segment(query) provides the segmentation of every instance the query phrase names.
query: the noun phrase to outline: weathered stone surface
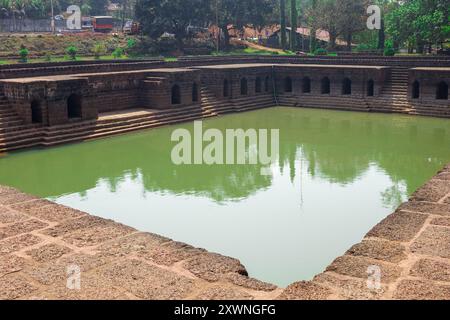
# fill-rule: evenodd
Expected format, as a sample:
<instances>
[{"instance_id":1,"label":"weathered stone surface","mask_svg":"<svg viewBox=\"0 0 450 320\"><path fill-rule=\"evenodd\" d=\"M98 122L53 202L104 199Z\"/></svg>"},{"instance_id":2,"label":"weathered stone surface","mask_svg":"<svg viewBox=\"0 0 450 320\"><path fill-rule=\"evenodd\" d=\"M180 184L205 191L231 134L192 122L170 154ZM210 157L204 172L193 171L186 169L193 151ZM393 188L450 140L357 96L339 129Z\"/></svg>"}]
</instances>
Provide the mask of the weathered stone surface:
<instances>
[{"instance_id":1,"label":"weathered stone surface","mask_svg":"<svg viewBox=\"0 0 450 320\"><path fill-rule=\"evenodd\" d=\"M80 285L79 289L75 287L69 282L70 286L67 286L67 281L60 281L55 285L51 286L46 293L47 297L51 299L66 300L129 300L128 296L120 290L110 285L108 281L98 277L81 274Z\"/></svg>"},{"instance_id":2,"label":"weathered stone surface","mask_svg":"<svg viewBox=\"0 0 450 320\"><path fill-rule=\"evenodd\" d=\"M20 192L16 189L11 187L0 185L0 195L3 195L15 193L19 193Z\"/></svg>"},{"instance_id":3,"label":"weathered stone surface","mask_svg":"<svg viewBox=\"0 0 450 320\"><path fill-rule=\"evenodd\" d=\"M450 215L450 205L446 204L441 204L425 202L414 201L410 201L401 205L400 209L403 210L411 211L421 213L426 213L438 215L444 215L442 216Z\"/></svg>"},{"instance_id":4,"label":"weathered stone surface","mask_svg":"<svg viewBox=\"0 0 450 320\"><path fill-rule=\"evenodd\" d=\"M14 210L29 214L30 213L31 213L38 208L45 206L47 206L53 204L53 203L47 200L43 199L38 199L34 200L22 203L15 204L10 206Z\"/></svg>"},{"instance_id":5,"label":"weathered stone surface","mask_svg":"<svg viewBox=\"0 0 450 320\"><path fill-rule=\"evenodd\" d=\"M0 207L0 224L9 224L18 222L26 220L30 218L30 217L24 214L10 210L7 209L3 207Z\"/></svg>"},{"instance_id":6,"label":"weathered stone surface","mask_svg":"<svg viewBox=\"0 0 450 320\"><path fill-rule=\"evenodd\" d=\"M36 230L42 229L48 226L48 224L38 220L34 219L30 219L22 222L20 222L0 228L0 240L10 237L25 233L27 233Z\"/></svg>"},{"instance_id":7,"label":"weathered stone surface","mask_svg":"<svg viewBox=\"0 0 450 320\"><path fill-rule=\"evenodd\" d=\"M112 260L106 257L98 255L94 255L82 254L76 253L78 254L74 254L67 256L62 257L58 260L58 264L59 264L65 267L69 266L74 265L78 266L82 272L86 272L104 265Z\"/></svg>"},{"instance_id":8,"label":"weathered stone surface","mask_svg":"<svg viewBox=\"0 0 450 320\"><path fill-rule=\"evenodd\" d=\"M0 299L7 300L17 299L27 295L31 293L37 289L25 279L19 276L6 276L1 279L0 284Z\"/></svg>"},{"instance_id":9,"label":"weathered stone surface","mask_svg":"<svg viewBox=\"0 0 450 320\"><path fill-rule=\"evenodd\" d=\"M396 263L399 262L407 257L406 253L405 248L402 244L396 242L381 240L364 240L360 243L355 245L350 249L347 252L348 255L358 256L362 256L384 261Z\"/></svg>"},{"instance_id":10,"label":"weathered stone surface","mask_svg":"<svg viewBox=\"0 0 450 320\"><path fill-rule=\"evenodd\" d=\"M5 255L7 256L2 256L0 260L0 279L4 277L6 275L11 273L15 273L21 270L22 270L26 263L26 260L20 257L19 257L12 255Z\"/></svg>"},{"instance_id":11,"label":"weathered stone surface","mask_svg":"<svg viewBox=\"0 0 450 320\"><path fill-rule=\"evenodd\" d=\"M101 245L97 249L101 254L103 256L111 256L116 257L125 256L131 253L146 252L150 251L162 244L170 241L170 239L157 235L149 233L136 233L129 236L124 237Z\"/></svg>"},{"instance_id":12,"label":"weathered stone surface","mask_svg":"<svg viewBox=\"0 0 450 320\"><path fill-rule=\"evenodd\" d=\"M392 264L389 264L378 260L362 257L357 257L345 255L338 258L329 266L327 267L326 271L330 271L338 273L344 275L360 278L367 279L369 275L368 271L370 267L376 266L376 267L380 268L381 274L381 283L390 283L395 280L400 276L401 270L400 268Z\"/></svg>"},{"instance_id":13,"label":"weathered stone surface","mask_svg":"<svg viewBox=\"0 0 450 320\"><path fill-rule=\"evenodd\" d=\"M380 223L373 228L368 234L368 236L375 237L383 238L389 240L406 242L412 240L413 238L422 227L427 219L427 215L415 213L406 212L402 211L398 211L390 215Z\"/></svg>"},{"instance_id":14,"label":"weathered stone surface","mask_svg":"<svg viewBox=\"0 0 450 320\"><path fill-rule=\"evenodd\" d=\"M247 288L259 291L272 291L278 288L275 285L271 284L252 278L247 277L237 273L230 273L223 277L232 283L241 287Z\"/></svg>"},{"instance_id":15,"label":"weathered stone surface","mask_svg":"<svg viewBox=\"0 0 450 320\"><path fill-rule=\"evenodd\" d=\"M60 245L54 244L48 244L28 251L26 251L26 254L32 257L35 261L42 262L47 262L58 258L65 254L66 254L72 251L72 250L66 247Z\"/></svg>"},{"instance_id":16,"label":"weathered stone surface","mask_svg":"<svg viewBox=\"0 0 450 320\"><path fill-rule=\"evenodd\" d=\"M92 216L86 216L81 218L65 221L59 224L54 227L43 230L41 233L47 235L54 237L61 237L79 230L94 227L94 226L112 224L113 222L98 217Z\"/></svg>"},{"instance_id":17,"label":"weathered stone surface","mask_svg":"<svg viewBox=\"0 0 450 320\"><path fill-rule=\"evenodd\" d=\"M119 237L124 236L135 231L133 228L129 227L119 224L110 224L112 225L100 226L95 226L91 228L81 229L69 234L63 238L64 241L70 244L74 245L78 247L85 247L94 246L102 243Z\"/></svg>"},{"instance_id":18,"label":"weathered stone surface","mask_svg":"<svg viewBox=\"0 0 450 320\"><path fill-rule=\"evenodd\" d=\"M277 299L280 300L322 300L327 298L333 293L328 289L312 282L302 281L298 282L289 285Z\"/></svg>"},{"instance_id":19,"label":"weathered stone surface","mask_svg":"<svg viewBox=\"0 0 450 320\"><path fill-rule=\"evenodd\" d=\"M158 264L170 266L176 263L193 257L206 252L206 250L192 247L192 246L183 243L171 241L161 245L155 247L149 251L141 251L138 255L148 260L150 260Z\"/></svg>"},{"instance_id":20,"label":"weathered stone surface","mask_svg":"<svg viewBox=\"0 0 450 320\"><path fill-rule=\"evenodd\" d=\"M5 194L0 194L0 205L10 205L23 202L39 199L36 197L21 193L7 193Z\"/></svg>"},{"instance_id":21,"label":"weathered stone surface","mask_svg":"<svg viewBox=\"0 0 450 320\"><path fill-rule=\"evenodd\" d=\"M413 194L412 199L419 201L423 201L436 202L438 201L449 193L450 193L450 186L448 182L443 180L432 179L422 187Z\"/></svg>"},{"instance_id":22,"label":"weathered stone surface","mask_svg":"<svg viewBox=\"0 0 450 320\"><path fill-rule=\"evenodd\" d=\"M40 264L34 265L29 267L24 270L25 274L26 274L33 279L41 284L46 285L51 285L59 281L63 281L67 279L67 266L61 264L57 264L49 262L51 263Z\"/></svg>"},{"instance_id":23,"label":"weathered stone surface","mask_svg":"<svg viewBox=\"0 0 450 320\"><path fill-rule=\"evenodd\" d=\"M248 274L245 268L239 261L239 260L213 253L204 253L193 258L187 261L183 265L184 267L195 275L203 279L210 281L217 281L226 274L232 272L247 276Z\"/></svg>"},{"instance_id":24,"label":"weathered stone surface","mask_svg":"<svg viewBox=\"0 0 450 320\"><path fill-rule=\"evenodd\" d=\"M437 179L444 180L450 180L450 173L448 172L443 172L439 173L435 178Z\"/></svg>"},{"instance_id":25,"label":"weathered stone surface","mask_svg":"<svg viewBox=\"0 0 450 320\"><path fill-rule=\"evenodd\" d=\"M255 299L251 295L240 290L235 289L231 288L226 288L219 286L215 286L206 289L206 290L200 292L194 299L197 300L250 300Z\"/></svg>"},{"instance_id":26,"label":"weathered stone surface","mask_svg":"<svg viewBox=\"0 0 450 320\"><path fill-rule=\"evenodd\" d=\"M422 259L415 263L415 264L411 270L410 274L414 276L432 280L441 281L445 281L450 282L450 264L442 262L429 259Z\"/></svg>"},{"instance_id":27,"label":"weathered stone surface","mask_svg":"<svg viewBox=\"0 0 450 320\"><path fill-rule=\"evenodd\" d=\"M42 239L36 236L30 234L26 234L21 236L0 241L0 256L8 254L14 252L19 251L27 247L35 245L43 241Z\"/></svg>"},{"instance_id":28,"label":"weathered stone surface","mask_svg":"<svg viewBox=\"0 0 450 320\"><path fill-rule=\"evenodd\" d=\"M430 223L430 224L435 225L445 226L450 227L450 217L437 217L439 218L434 218Z\"/></svg>"},{"instance_id":29,"label":"weathered stone surface","mask_svg":"<svg viewBox=\"0 0 450 320\"><path fill-rule=\"evenodd\" d=\"M168 270L163 269L135 260L122 260L106 266L95 272L97 276L106 279L111 286L120 286L139 298L146 299L164 300L175 299L183 299L190 295L195 288L195 282L192 280Z\"/></svg>"},{"instance_id":30,"label":"weathered stone surface","mask_svg":"<svg viewBox=\"0 0 450 320\"><path fill-rule=\"evenodd\" d=\"M351 278L337 277L330 273L326 272L319 275L314 278L314 282L330 288L336 295L343 299L362 300L375 300L382 299L385 292L386 292L388 285L381 283L378 289L376 286L379 285L371 282L369 287L368 279L359 279Z\"/></svg>"},{"instance_id":31,"label":"weathered stone surface","mask_svg":"<svg viewBox=\"0 0 450 320\"><path fill-rule=\"evenodd\" d=\"M445 258L450 258L450 228L438 226L431 226L426 228L416 241L411 245L411 251L417 253L433 256L437 256Z\"/></svg>"},{"instance_id":32,"label":"weathered stone surface","mask_svg":"<svg viewBox=\"0 0 450 320\"><path fill-rule=\"evenodd\" d=\"M43 207L38 207L28 211L27 213L37 218L45 220L54 222L58 222L70 219L78 218L79 217L87 215L79 210L77 210L59 205L55 204L51 204Z\"/></svg>"},{"instance_id":33,"label":"weathered stone surface","mask_svg":"<svg viewBox=\"0 0 450 320\"><path fill-rule=\"evenodd\" d=\"M99 257L98 255L74 254L72 255L62 257L56 261L39 264L28 267L25 269L25 273L41 284L48 285L52 285L67 280L69 270L74 267L78 267L80 270L82 275L94 269L102 266L111 261L103 257Z\"/></svg>"},{"instance_id":34,"label":"weathered stone surface","mask_svg":"<svg viewBox=\"0 0 450 320\"><path fill-rule=\"evenodd\" d=\"M446 285L440 285L429 282L431 281L409 280L403 280L399 285L394 294L394 299L411 300L450 300L450 286Z\"/></svg>"}]
</instances>

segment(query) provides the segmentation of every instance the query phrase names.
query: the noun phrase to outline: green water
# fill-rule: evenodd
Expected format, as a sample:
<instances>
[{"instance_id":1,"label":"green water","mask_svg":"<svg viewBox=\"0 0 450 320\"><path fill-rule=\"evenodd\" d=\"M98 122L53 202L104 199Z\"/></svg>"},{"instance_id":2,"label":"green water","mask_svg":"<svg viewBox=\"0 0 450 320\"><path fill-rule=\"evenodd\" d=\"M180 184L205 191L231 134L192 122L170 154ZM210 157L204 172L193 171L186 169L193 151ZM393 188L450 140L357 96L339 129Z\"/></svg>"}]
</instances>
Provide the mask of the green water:
<instances>
[{"instance_id":1,"label":"green water","mask_svg":"<svg viewBox=\"0 0 450 320\"><path fill-rule=\"evenodd\" d=\"M204 122L204 128L280 128L280 149L277 162L271 166L272 175L260 176L260 166L244 165L205 165L175 166L170 159L173 144L169 139L175 127L192 129L192 123L101 140L42 150L36 150L14 153L0 158L0 183L17 187L24 191L150 232L159 234L222 254L238 258L247 268L251 276L283 286L298 280L310 279L355 243L359 242L372 227L390 213L416 189L434 175L436 171L450 161L450 120L405 116L288 108L274 108L216 118Z\"/></svg>"}]
</instances>

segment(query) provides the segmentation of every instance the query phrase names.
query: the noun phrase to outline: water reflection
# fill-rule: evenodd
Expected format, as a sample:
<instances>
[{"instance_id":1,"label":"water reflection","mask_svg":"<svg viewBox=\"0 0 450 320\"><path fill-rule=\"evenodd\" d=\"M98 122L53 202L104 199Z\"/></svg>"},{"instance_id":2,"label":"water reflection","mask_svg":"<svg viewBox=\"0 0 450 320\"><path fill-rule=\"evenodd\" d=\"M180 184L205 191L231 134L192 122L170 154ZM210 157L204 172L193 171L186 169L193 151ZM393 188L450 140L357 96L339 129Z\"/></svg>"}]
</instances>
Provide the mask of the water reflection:
<instances>
[{"instance_id":1,"label":"water reflection","mask_svg":"<svg viewBox=\"0 0 450 320\"><path fill-rule=\"evenodd\" d=\"M304 158L305 168L309 175L327 180L331 183L349 184L355 181L368 170L371 164L375 164L386 172L396 184L405 183L407 187L406 193L411 193L438 168L446 163L450 156L448 125L446 120L327 111L279 108L215 119L204 124L204 128L218 128L224 131L228 128L280 128L280 153L277 157L280 172L289 170L292 182L299 171L294 165L300 156ZM0 183L17 186L29 192L46 197L56 197L62 194L79 193L92 188L101 180L108 181L112 193L125 175L131 175L132 179L142 174L144 191L207 196L218 202L246 198L259 190L270 187L272 178L260 175L261 166L247 165L202 165L176 166L171 163L170 154L174 143L169 142L173 126L138 134L38 151L22 152L0 159ZM386 202L396 205L402 191L393 185L385 194ZM192 130L192 124L182 126Z\"/></svg>"}]
</instances>

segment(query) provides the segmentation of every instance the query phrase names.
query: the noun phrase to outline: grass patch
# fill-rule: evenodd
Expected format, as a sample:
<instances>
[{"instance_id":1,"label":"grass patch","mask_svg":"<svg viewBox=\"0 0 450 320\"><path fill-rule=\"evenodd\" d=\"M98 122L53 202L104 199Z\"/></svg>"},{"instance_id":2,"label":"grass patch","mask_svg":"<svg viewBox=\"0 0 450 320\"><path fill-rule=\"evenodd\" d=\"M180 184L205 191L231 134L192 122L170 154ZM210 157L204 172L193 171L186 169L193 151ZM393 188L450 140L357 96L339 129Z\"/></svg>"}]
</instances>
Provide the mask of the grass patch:
<instances>
[{"instance_id":1,"label":"grass patch","mask_svg":"<svg viewBox=\"0 0 450 320\"><path fill-rule=\"evenodd\" d=\"M115 60L126 60L130 58L127 56L123 56L119 58L115 57L111 55L103 55L99 59L95 59L95 57L91 56L77 56L75 60L68 56L51 56L49 61L47 57L34 58L28 59L28 64L37 63L54 63L63 62L78 61L82 61ZM0 65L15 64L19 63L18 59L14 59L10 60L0 60Z\"/></svg>"},{"instance_id":2,"label":"grass patch","mask_svg":"<svg viewBox=\"0 0 450 320\"><path fill-rule=\"evenodd\" d=\"M178 60L178 58L174 57L165 57L164 60L166 62L177 62Z\"/></svg>"}]
</instances>

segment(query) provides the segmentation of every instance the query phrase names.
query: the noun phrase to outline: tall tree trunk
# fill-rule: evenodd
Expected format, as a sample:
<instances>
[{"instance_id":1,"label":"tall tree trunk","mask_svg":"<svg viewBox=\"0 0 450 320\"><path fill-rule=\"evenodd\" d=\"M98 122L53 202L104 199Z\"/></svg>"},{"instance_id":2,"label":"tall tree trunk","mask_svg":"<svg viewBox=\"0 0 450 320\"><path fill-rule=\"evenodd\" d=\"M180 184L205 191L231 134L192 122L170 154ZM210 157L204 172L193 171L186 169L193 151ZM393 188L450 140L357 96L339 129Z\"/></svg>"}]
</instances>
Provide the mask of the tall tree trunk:
<instances>
[{"instance_id":1,"label":"tall tree trunk","mask_svg":"<svg viewBox=\"0 0 450 320\"><path fill-rule=\"evenodd\" d=\"M313 53L314 53L317 47L316 30L316 23L315 18L317 6L317 0L312 0L313 18L312 25L311 23L310 38L310 52Z\"/></svg>"},{"instance_id":2,"label":"tall tree trunk","mask_svg":"<svg viewBox=\"0 0 450 320\"><path fill-rule=\"evenodd\" d=\"M228 26L227 24L221 26L221 29L224 35L223 48L224 51L229 51L230 47L230 37L229 33ZM220 35L219 36L220 38Z\"/></svg>"},{"instance_id":3,"label":"tall tree trunk","mask_svg":"<svg viewBox=\"0 0 450 320\"><path fill-rule=\"evenodd\" d=\"M346 35L347 49L347 51L351 52L352 50L352 43L353 35L352 31L349 30Z\"/></svg>"},{"instance_id":4,"label":"tall tree trunk","mask_svg":"<svg viewBox=\"0 0 450 320\"><path fill-rule=\"evenodd\" d=\"M385 46L385 28L384 19L381 20L381 25L378 34L378 49L380 50L384 50Z\"/></svg>"},{"instance_id":5,"label":"tall tree trunk","mask_svg":"<svg viewBox=\"0 0 450 320\"><path fill-rule=\"evenodd\" d=\"M416 53L421 54L425 53L424 52L424 45L425 45L423 40L418 38L417 37L416 46Z\"/></svg>"},{"instance_id":6,"label":"tall tree trunk","mask_svg":"<svg viewBox=\"0 0 450 320\"><path fill-rule=\"evenodd\" d=\"M297 25L298 15L296 3L296 0L291 0L291 24L290 43L290 50L292 51L296 50L297 46Z\"/></svg>"},{"instance_id":7,"label":"tall tree trunk","mask_svg":"<svg viewBox=\"0 0 450 320\"><path fill-rule=\"evenodd\" d=\"M127 2L126 0L124 2L123 0L122 9L122 20L121 31L124 32L125 22L126 18Z\"/></svg>"},{"instance_id":8,"label":"tall tree trunk","mask_svg":"<svg viewBox=\"0 0 450 320\"><path fill-rule=\"evenodd\" d=\"M286 50L287 43L286 32L286 5L285 0L280 0L280 26L281 48L284 50Z\"/></svg>"},{"instance_id":9,"label":"tall tree trunk","mask_svg":"<svg viewBox=\"0 0 450 320\"><path fill-rule=\"evenodd\" d=\"M329 33L329 37L328 50L334 51L336 49L336 45L337 33L335 30L330 30Z\"/></svg>"}]
</instances>

